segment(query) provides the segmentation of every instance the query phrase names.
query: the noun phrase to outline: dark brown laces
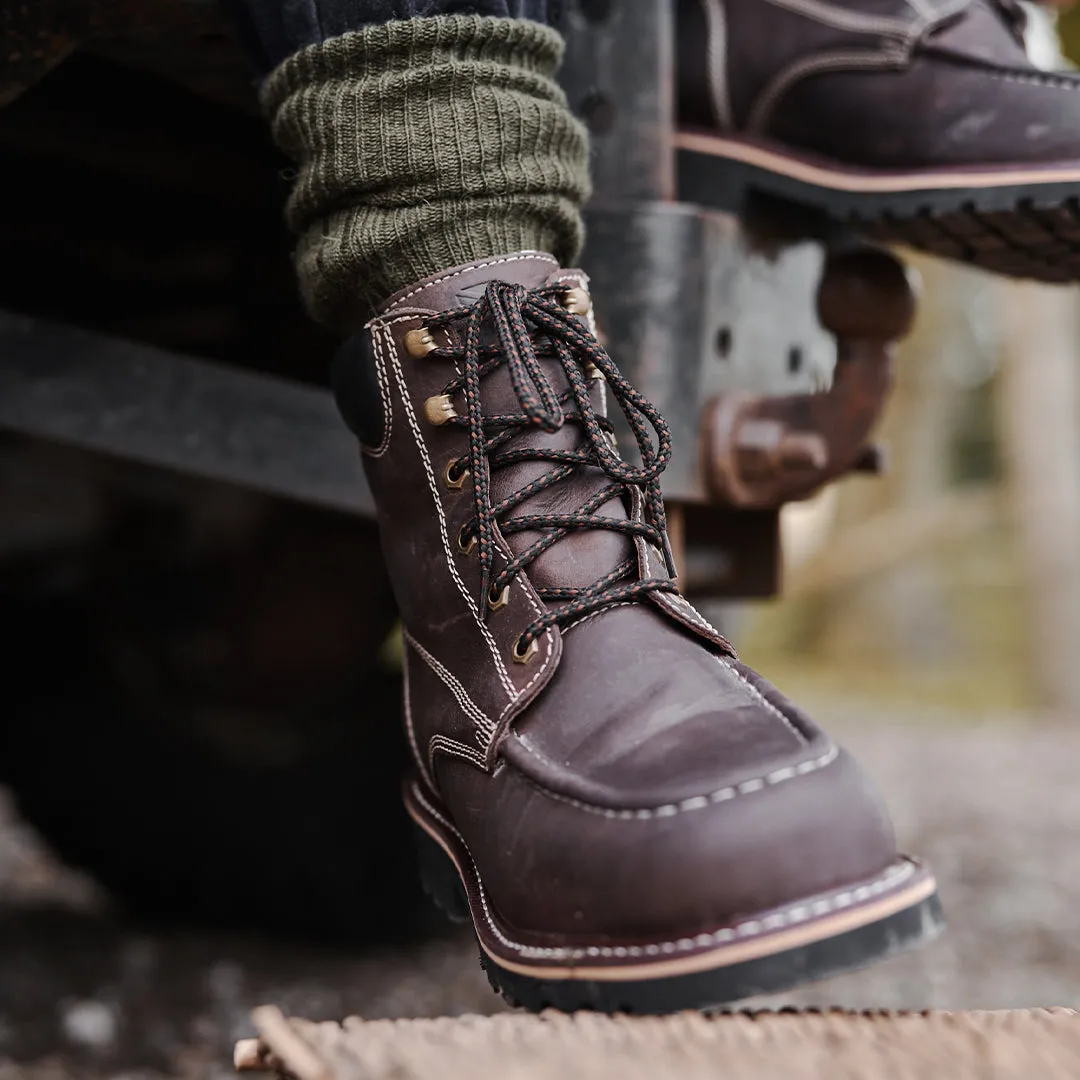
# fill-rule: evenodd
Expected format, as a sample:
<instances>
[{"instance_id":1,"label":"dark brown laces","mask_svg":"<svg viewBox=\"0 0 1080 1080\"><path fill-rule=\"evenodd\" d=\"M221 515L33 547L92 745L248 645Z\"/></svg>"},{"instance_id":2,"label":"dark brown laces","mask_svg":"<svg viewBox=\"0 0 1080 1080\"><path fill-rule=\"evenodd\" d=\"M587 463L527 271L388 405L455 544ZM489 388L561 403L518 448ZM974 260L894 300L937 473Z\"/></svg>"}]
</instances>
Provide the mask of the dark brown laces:
<instances>
[{"instance_id":1,"label":"dark brown laces","mask_svg":"<svg viewBox=\"0 0 1080 1080\"><path fill-rule=\"evenodd\" d=\"M427 324L432 331L458 322L463 345L438 349L430 355L457 363L460 374L443 388L446 395L464 394L467 414L449 420L469 432L469 455L451 464L448 476L456 481L467 469L473 477L475 517L466 524L461 539L478 541L482 575L482 611L495 604L511 581L545 551L574 531L604 529L643 539L663 552L671 578L638 579L638 558L630 557L590 587L537 590L542 601L560 603L525 628L515 648L524 649L552 625L562 625L616 602L640 599L652 591L678 592L659 480L671 457L671 435L660 413L628 382L599 343L561 303L567 286L530 289L514 284L492 281L477 304L439 314ZM573 513L507 516L527 498L563 482L585 467L598 467L611 480ZM615 452L611 424L591 403L588 374L601 376L626 417L640 452L642 466L632 467ZM491 501L490 471L526 461L546 461L556 466L494 506ZM481 399L481 380L506 365L521 413L484 415ZM548 449L512 446L515 435L534 428L553 433L569 422L580 427L583 437L577 449ZM496 524L504 535L538 529L542 537L514 557L493 577ZM643 521L619 520L597 514L614 497L628 498L631 486L641 486L645 513ZM541 357L557 359L566 375L570 389L559 395L545 372ZM494 328L494 343L481 344L484 326Z\"/></svg>"}]
</instances>

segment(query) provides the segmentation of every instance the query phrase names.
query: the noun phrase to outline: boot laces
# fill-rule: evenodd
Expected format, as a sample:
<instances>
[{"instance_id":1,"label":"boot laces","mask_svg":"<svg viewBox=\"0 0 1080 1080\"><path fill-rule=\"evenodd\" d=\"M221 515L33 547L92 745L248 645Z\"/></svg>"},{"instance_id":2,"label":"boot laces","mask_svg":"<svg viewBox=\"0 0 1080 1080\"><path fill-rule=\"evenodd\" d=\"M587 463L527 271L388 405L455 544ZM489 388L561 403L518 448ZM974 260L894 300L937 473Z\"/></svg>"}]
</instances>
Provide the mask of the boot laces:
<instances>
[{"instance_id":1,"label":"boot laces","mask_svg":"<svg viewBox=\"0 0 1080 1080\"><path fill-rule=\"evenodd\" d=\"M476 304L441 313L426 324L434 331L457 323L462 344L438 348L430 355L452 361L460 373L443 388L446 395L463 394L467 410L448 421L468 431L469 451L449 466L448 477L457 480L465 470L471 472L475 515L464 526L460 539L476 540L482 570L480 607L485 613L514 579L547 550L572 533L589 530L611 530L652 544L663 553L670 578L640 578L636 553L588 587L537 589L540 600L559 603L530 624L517 641L520 648L528 645L553 625L562 625L618 602L642 600L650 592L678 592L659 480L671 457L671 434L659 411L627 381L605 350L561 302L567 286L547 286L530 290L520 285L494 281ZM526 499L566 481L585 468L599 468L610 481L573 512L508 516ZM592 403L587 375L601 375L626 418L640 452L641 466L630 465L615 451L612 424ZM491 503L491 472L527 461L549 462L553 468L496 504ZM521 412L486 416L480 396L483 380L505 365ZM582 437L576 449L555 449L513 445L516 436L529 429L555 433L568 423L580 428ZM512 558L500 572L493 571L497 529L502 535L537 530L541 537ZM598 514L614 498L628 499L633 486L642 489L643 520L622 520ZM545 370L541 359L558 361L570 387L560 395ZM484 327L494 328L494 342L482 343Z\"/></svg>"}]
</instances>

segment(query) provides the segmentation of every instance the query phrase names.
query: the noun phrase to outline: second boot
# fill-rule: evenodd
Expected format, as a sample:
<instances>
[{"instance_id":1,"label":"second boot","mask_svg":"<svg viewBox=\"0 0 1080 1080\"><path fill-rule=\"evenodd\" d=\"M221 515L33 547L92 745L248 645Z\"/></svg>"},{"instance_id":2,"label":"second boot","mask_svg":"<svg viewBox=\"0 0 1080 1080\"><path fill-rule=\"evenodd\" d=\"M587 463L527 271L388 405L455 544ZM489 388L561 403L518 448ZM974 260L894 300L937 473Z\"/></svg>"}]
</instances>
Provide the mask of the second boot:
<instances>
[{"instance_id":1,"label":"second boot","mask_svg":"<svg viewBox=\"0 0 1080 1080\"><path fill-rule=\"evenodd\" d=\"M678 0L680 148L689 153L680 172L681 193L690 200L721 201L745 213L759 196L797 205L879 240L897 242L1007 275L1056 282L1080 281L1080 76L1039 70L1025 49L1025 11L1016 0Z\"/></svg>"}]
</instances>

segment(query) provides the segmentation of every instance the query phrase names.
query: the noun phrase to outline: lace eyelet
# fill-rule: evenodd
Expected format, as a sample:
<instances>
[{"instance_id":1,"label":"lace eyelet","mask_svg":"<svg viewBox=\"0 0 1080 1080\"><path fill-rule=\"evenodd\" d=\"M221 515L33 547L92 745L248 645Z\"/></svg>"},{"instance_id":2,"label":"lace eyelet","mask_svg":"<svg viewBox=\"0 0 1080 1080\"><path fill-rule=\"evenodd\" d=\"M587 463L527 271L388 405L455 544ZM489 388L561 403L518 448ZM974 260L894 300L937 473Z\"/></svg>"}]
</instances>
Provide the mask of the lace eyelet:
<instances>
[{"instance_id":1,"label":"lace eyelet","mask_svg":"<svg viewBox=\"0 0 1080 1080\"><path fill-rule=\"evenodd\" d=\"M495 611L500 609L508 604L510 595L510 586L506 585L500 590L495 590L493 586L488 593L488 606L490 611Z\"/></svg>"},{"instance_id":2,"label":"lace eyelet","mask_svg":"<svg viewBox=\"0 0 1080 1080\"><path fill-rule=\"evenodd\" d=\"M515 641L512 650L512 658L515 663L526 664L530 662L539 651L539 646L536 638L532 639L523 646L520 635Z\"/></svg>"},{"instance_id":3,"label":"lace eyelet","mask_svg":"<svg viewBox=\"0 0 1080 1080\"><path fill-rule=\"evenodd\" d=\"M588 314L592 306L591 296L585 288L575 287L567 290L563 298L563 307L572 314L579 315L584 315Z\"/></svg>"},{"instance_id":4,"label":"lace eyelet","mask_svg":"<svg viewBox=\"0 0 1080 1080\"><path fill-rule=\"evenodd\" d=\"M412 357L418 359L422 358L439 348L428 327L421 327L407 332L404 338L404 345L407 353Z\"/></svg>"},{"instance_id":5,"label":"lace eyelet","mask_svg":"<svg viewBox=\"0 0 1080 1080\"><path fill-rule=\"evenodd\" d=\"M458 416L449 394L441 394L427 398L424 404L424 411L425 417L429 423L435 426L442 426Z\"/></svg>"},{"instance_id":6,"label":"lace eyelet","mask_svg":"<svg viewBox=\"0 0 1080 1080\"><path fill-rule=\"evenodd\" d=\"M467 556L471 555L477 544L477 539L475 535L467 534L467 526L463 525L459 531L457 537L457 545L459 553Z\"/></svg>"},{"instance_id":7,"label":"lace eyelet","mask_svg":"<svg viewBox=\"0 0 1080 1080\"><path fill-rule=\"evenodd\" d=\"M455 469L459 467L460 463L458 459L452 459L447 465L443 475L444 480L446 487L452 490L462 490L466 479L469 475L470 470L462 468L455 475Z\"/></svg>"}]
</instances>

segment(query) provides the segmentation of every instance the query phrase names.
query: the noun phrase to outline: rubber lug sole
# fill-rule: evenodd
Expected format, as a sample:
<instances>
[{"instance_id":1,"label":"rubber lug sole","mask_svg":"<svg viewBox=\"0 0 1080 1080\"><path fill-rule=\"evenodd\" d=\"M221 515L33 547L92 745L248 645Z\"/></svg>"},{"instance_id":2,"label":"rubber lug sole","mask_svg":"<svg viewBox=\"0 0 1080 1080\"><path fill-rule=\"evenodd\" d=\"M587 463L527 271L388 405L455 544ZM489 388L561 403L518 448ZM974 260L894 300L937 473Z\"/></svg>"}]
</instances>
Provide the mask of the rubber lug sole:
<instances>
[{"instance_id":1,"label":"rubber lug sole","mask_svg":"<svg viewBox=\"0 0 1080 1080\"><path fill-rule=\"evenodd\" d=\"M944 929L944 917L935 892L916 903L879 920L836 935L750 960L681 975L623 980L553 979L536 978L508 969L481 948L480 961L494 990L511 1004L534 1012L550 1008L568 1012L580 1010L647 1015L719 1007L759 995L779 992L801 984L858 969L932 940ZM444 914L458 922L471 921L468 896L453 860L423 827L415 826L421 876L427 893Z\"/></svg>"},{"instance_id":2,"label":"rubber lug sole","mask_svg":"<svg viewBox=\"0 0 1080 1080\"><path fill-rule=\"evenodd\" d=\"M721 208L764 226L780 221L785 231L826 238L844 229L876 241L900 244L1006 276L1061 284L1080 280L1080 162L1030 167L996 167L898 172L858 170L738 139L682 130L676 138L679 149L679 195L684 201Z\"/></svg>"}]
</instances>

